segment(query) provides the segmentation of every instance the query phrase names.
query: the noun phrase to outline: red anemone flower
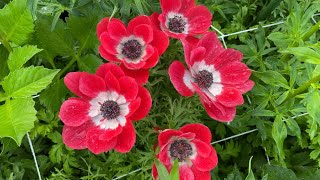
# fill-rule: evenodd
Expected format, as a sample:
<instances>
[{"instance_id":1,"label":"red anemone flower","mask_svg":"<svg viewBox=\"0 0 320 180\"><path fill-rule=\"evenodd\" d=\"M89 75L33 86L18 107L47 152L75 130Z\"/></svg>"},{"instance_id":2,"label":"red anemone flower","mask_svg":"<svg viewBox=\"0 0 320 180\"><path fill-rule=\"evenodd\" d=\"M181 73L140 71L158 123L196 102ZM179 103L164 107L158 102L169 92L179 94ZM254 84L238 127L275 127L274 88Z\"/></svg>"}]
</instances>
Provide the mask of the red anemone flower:
<instances>
[{"instance_id":1,"label":"red anemone flower","mask_svg":"<svg viewBox=\"0 0 320 180\"><path fill-rule=\"evenodd\" d=\"M217 154L214 148L210 145L211 139L211 133L208 127L201 124L189 124L184 126L178 130L173 130L169 129L165 130L159 134L158 139L158 143L160 147L160 151L157 157L165 166L170 172L174 162L177 159L179 163L179 171L180 179L185 180L211 180L210 171L215 168L218 162ZM152 170L152 174L155 180L159 176L155 165L153 165Z\"/></svg>"},{"instance_id":2,"label":"red anemone flower","mask_svg":"<svg viewBox=\"0 0 320 180\"><path fill-rule=\"evenodd\" d=\"M159 29L152 19L147 16L137 16L129 22L127 28L121 20L114 18L111 19L107 17L101 20L97 26L97 34L101 44L99 48L99 52L104 59L114 62L120 62L124 64L126 68L135 70L140 69L144 69L144 71L155 66L158 62L159 56L164 53L169 44L169 40L167 36Z\"/></svg>"},{"instance_id":3,"label":"red anemone flower","mask_svg":"<svg viewBox=\"0 0 320 180\"><path fill-rule=\"evenodd\" d=\"M249 68L245 64L241 62L242 58L242 53L233 49L224 49L218 38L214 32L210 33L207 33L200 39L189 37L183 40L182 39L185 53L185 59L188 66L189 70L185 69L184 65L179 61L174 61L169 68L169 74L171 81L178 92L183 96L192 96L196 91L199 95L201 101L210 117L222 122L228 122L234 119L236 111L236 106L243 104L244 102L242 94L252 89L254 82L249 79L251 72Z\"/></svg>"},{"instance_id":4,"label":"red anemone flower","mask_svg":"<svg viewBox=\"0 0 320 180\"><path fill-rule=\"evenodd\" d=\"M115 64L111 63L107 63L100 66L97 70L96 74L91 74L84 72L74 72L68 73L64 79L66 86L76 95L80 98L70 98L62 104L59 115L59 117L65 125L63 129L62 136L64 143L69 147L73 149L83 149L87 148L92 152L97 154L114 149L119 152L124 153L129 152L135 143L136 135L132 121L143 119L148 113L151 107L152 103L151 97L147 89L138 84L135 79L125 75L121 68Z\"/></svg>"},{"instance_id":5,"label":"red anemone flower","mask_svg":"<svg viewBox=\"0 0 320 180\"><path fill-rule=\"evenodd\" d=\"M195 4L195 0L160 0L160 4L162 9L162 13L160 14L159 19L161 27L166 34L171 37L181 39L188 35L194 36L200 34L207 32L211 24L212 15L208 9L204 6L200 5L196 6Z\"/></svg>"}]
</instances>

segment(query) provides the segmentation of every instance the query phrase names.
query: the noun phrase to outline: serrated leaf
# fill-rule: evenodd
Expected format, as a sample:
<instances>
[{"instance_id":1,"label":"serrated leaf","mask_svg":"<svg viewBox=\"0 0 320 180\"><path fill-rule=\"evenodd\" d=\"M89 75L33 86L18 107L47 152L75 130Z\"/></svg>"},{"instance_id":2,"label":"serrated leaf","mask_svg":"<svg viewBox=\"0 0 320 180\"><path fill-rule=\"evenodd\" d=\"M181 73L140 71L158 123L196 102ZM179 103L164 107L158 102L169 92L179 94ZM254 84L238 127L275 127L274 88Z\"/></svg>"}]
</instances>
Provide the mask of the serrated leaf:
<instances>
[{"instance_id":1,"label":"serrated leaf","mask_svg":"<svg viewBox=\"0 0 320 180\"><path fill-rule=\"evenodd\" d=\"M268 179L271 180L279 180L284 179L293 180L297 180L297 178L293 171L284 167L282 167L274 165L266 165L261 168L262 169L264 174L268 174Z\"/></svg>"},{"instance_id":2,"label":"serrated leaf","mask_svg":"<svg viewBox=\"0 0 320 180\"><path fill-rule=\"evenodd\" d=\"M278 154L281 160L282 158L282 161L285 157L284 151L283 149L283 145L284 141L287 136L287 129L283 121L281 116L276 116L275 120L272 127L272 136L274 140L276 143Z\"/></svg>"},{"instance_id":3,"label":"serrated leaf","mask_svg":"<svg viewBox=\"0 0 320 180\"><path fill-rule=\"evenodd\" d=\"M285 53L289 53L294 55L297 56L298 60L309 63L314 64L320 64L320 53L319 53L308 47L291 47L293 48L288 48L285 50L281 52Z\"/></svg>"},{"instance_id":4,"label":"serrated leaf","mask_svg":"<svg viewBox=\"0 0 320 180\"><path fill-rule=\"evenodd\" d=\"M22 140L25 134L34 126L34 122L37 118L36 115L37 111L34 108L35 102L30 98L21 98L19 99L7 100L5 104L1 106L0 107L0 137L9 137L15 140L18 145L20 146Z\"/></svg>"},{"instance_id":5,"label":"serrated leaf","mask_svg":"<svg viewBox=\"0 0 320 180\"><path fill-rule=\"evenodd\" d=\"M5 137L1 139L2 147L0 154L1 155L2 155L8 152L17 148L18 148L18 147L15 141L12 139L8 137Z\"/></svg>"},{"instance_id":6,"label":"serrated leaf","mask_svg":"<svg viewBox=\"0 0 320 180\"><path fill-rule=\"evenodd\" d=\"M7 96L11 97L18 98L28 97L38 93L49 85L54 77L58 72L60 70L53 70L42 67L38 67L30 66L30 67L17 70L11 73L6 77L4 79L2 83L1 83L4 90Z\"/></svg>"},{"instance_id":7,"label":"serrated leaf","mask_svg":"<svg viewBox=\"0 0 320 180\"><path fill-rule=\"evenodd\" d=\"M179 172L179 163L177 159L174 161L174 163L170 172L170 180L178 180L180 179Z\"/></svg>"},{"instance_id":8,"label":"serrated leaf","mask_svg":"<svg viewBox=\"0 0 320 180\"><path fill-rule=\"evenodd\" d=\"M82 51L86 49L91 49L96 50L98 45L98 39L96 33L96 28L98 21L99 21L97 16L93 15L87 17L71 16L70 16L67 21L68 27L72 36L80 42L79 49L79 51Z\"/></svg>"},{"instance_id":9,"label":"serrated leaf","mask_svg":"<svg viewBox=\"0 0 320 180\"><path fill-rule=\"evenodd\" d=\"M87 55L83 57L82 56L78 62L79 69L80 71L84 71L92 73L95 73L97 68L103 63L101 59L96 56L92 54L88 54L90 55Z\"/></svg>"},{"instance_id":10,"label":"serrated leaf","mask_svg":"<svg viewBox=\"0 0 320 180\"><path fill-rule=\"evenodd\" d=\"M65 97L68 92L68 90L63 81L64 80L60 80L58 81L47 88L41 93L39 99L41 104L42 104L46 107L53 112L58 112L62 103L65 99Z\"/></svg>"},{"instance_id":11,"label":"serrated leaf","mask_svg":"<svg viewBox=\"0 0 320 180\"><path fill-rule=\"evenodd\" d=\"M258 77L260 79L267 84L269 84L275 86L280 86L285 88L288 89L290 88L286 79L278 72L269 70L270 71L261 72L257 72L253 74Z\"/></svg>"},{"instance_id":12,"label":"serrated leaf","mask_svg":"<svg viewBox=\"0 0 320 180\"><path fill-rule=\"evenodd\" d=\"M30 45L26 45L26 46L14 48L12 52L10 54L7 61L10 71L14 71L21 68L22 66L36 54L42 50L40 49L39 49L35 46Z\"/></svg>"},{"instance_id":13,"label":"serrated leaf","mask_svg":"<svg viewBox=\"0 0 320 180\"><path fill-rule=\"evenodd\" d=\"M2 38L6 41L11 41L15 43L16 44L21 45L25 44L28 40L30 36L33 31L34 27L33 21L31 13L27 7L27 0L13 0L11 3L7 4L4 8L0 10L0 42Z\"/></svg>"},{"instance_id":14,"label":"serrated leaf","mask_svg":"<svg viewBox=\"0 0 320 180\"><path fill-rule=\"evenodd\" d=\"M245 179L246 180L255 180L255 178L253 172L251 168L251 162L253 157L252 155L249 161L248 174Z\"/></svg>"},{"instance_id":15,"label":"serrated leaf","mask_svg":"<svg viewBox=\"0 0 320 180\"><path fill-rule=\"evenodd\" d=\"M159 180L168 180L170 178L169 175L167 168L157 159L155 159L155 163L158 173Z\"/></svg>"}]
</instances>

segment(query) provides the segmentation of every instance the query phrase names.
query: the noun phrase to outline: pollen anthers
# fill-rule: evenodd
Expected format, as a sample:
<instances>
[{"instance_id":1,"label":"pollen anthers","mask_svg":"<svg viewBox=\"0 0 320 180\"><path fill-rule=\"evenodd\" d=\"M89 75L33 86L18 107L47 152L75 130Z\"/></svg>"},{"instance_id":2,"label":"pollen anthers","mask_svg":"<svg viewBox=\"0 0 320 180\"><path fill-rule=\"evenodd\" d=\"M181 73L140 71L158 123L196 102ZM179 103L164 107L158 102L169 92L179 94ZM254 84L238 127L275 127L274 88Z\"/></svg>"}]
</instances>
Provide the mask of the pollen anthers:
<instances>
[{"instance_id":1,"label":"pollen anthers","mask_svg":"<svg viewBox=\"0 0 320 180\"><path fill-rule=\"evenodd\" d=\"M213 83L213 77L212 73L206 70L201 70L203 71L199 71L197 75L196 73L195 80L196 84L197 83L200 88L209 88Z\"/></svg>"},{"instance_id":2,"label":"pollen anthers","mask_svg":"<svg viewBox=\"0 0 320 180\"><path fill-rule=\"evenodd\" d=\"M182 14L170 13L167 16L166 25L168 29L169 30L174 33L182 33L186 34L188 30L188 27L187 20Z\"/></svg>"},{"instance_id":3,"label":"pollen anthers","mask_svg":"<svg viewBox=\"0 0 320 180\"><path fill-rule=\"evenodd\" d=\"M117 102L110 100L105 101L103 104L102 104L100 108L101 114L103 117L109 120L113 119L120 115L120 108Z\"/></svg>"},{"instance_id":4,"label":"pollen anthers","mask_svg":"<svg viewBox=\"0 0 320 180\"><path fill-rule=\"evenodd\" d=\"M169 151L171 158L176 159L178 159L179 162L183 162L187 160L193 153L193 149L191 145L187 140L183 139L179 139L174 141L173 142L170 146Z\"/></svg>"}]
</instances>

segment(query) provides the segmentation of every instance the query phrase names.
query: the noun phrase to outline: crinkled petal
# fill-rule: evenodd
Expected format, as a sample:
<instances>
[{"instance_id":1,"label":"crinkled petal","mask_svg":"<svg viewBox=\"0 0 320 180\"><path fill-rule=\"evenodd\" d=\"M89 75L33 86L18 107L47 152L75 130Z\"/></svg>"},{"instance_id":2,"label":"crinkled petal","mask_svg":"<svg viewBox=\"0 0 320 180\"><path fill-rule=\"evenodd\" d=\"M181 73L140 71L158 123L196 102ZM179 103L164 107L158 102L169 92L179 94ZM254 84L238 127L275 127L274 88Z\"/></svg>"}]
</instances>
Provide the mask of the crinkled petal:
<instances>
[{"instance_id":1,"label":"crinkled petal","mask_svg":"<svg viewBox=\"0 0 320 180\"><path fill-rule=\"evenodd\" d=\"M158 21L159 13L155 12L153 12L149 17L150 20L152 25L153 29L160 31L161 31L160 24L159 19Z\"/></svg>"},{"instance_id":2,"label":"crinkled petal","mask_svg":"<svg viewBox=\"0 0 320 180\"><path fill-rule=\"evenodd\" d=\"M211 178L210 171L200 171L194 166L192 166L191 169L194 175L195 179L196 180L211 180Z\"/></svg>"},{"instance_id":3,"label":"crinkled petal","mask_svg":"<svg viewBox=\"0 0 320 180\"><path fill-rule=\"evenodd\" d=\"M117 65L113 63L105 63L98 67L97 72L96 70L96 75L97 75L104 79L107 73L110 72L117 78L119 78L125 76L125 74L121 68Z\"/></svg>"},{"instance_id":4,"label":"crinkled petal","mask_svg":"<svg viewBox=\"0 0 320 180\"><path fill-rule=\"evenodd\" d=\"M229 122L233 120L235 116L236 112L236 107L226 107L216 102L212 102L209 104L204 102L202 98L200 98L201 102L205 108L209 116L214 119L221 122Z\"/></svg>"},{"instance_id":5,"label":"crinkled petal","mask_svg":"<svg viewBox=\"0 0 320 180\"><path fill-rule=\"evenodd\" d=\"M99 52L101 56L102 57L106 60L108 61L115 62L123 62L120 60L114 55L107 52L102 45L100 45L98 51L99 49Z\"/></svg>"},{"instance_id":6,"label":"crinkled petal","mask_svg":"<svg viewBox=\"0 0 320 180\"><path fill-rule=\"evenodd\" d=\"M62 104L60 109L59 116L59 117L65 125L72 126L79 126L90 120L88 113L90 106L90 105L88 102L78 98L70 98Z\"/></svg>"},{"instance_id":7,"label":"crinkled petal","mask_svg":"<svg viewBox=\"0 0 320 180\"><path fill-rule=\"evenodd\" d=\"M246 81L245 83L241 84L225 85L227 87L233 87L239 90L241 94L242 93L243 94L251 90L253 87L255 83L251 80Z\"/></svg>"},{"instance_id":8,"label":"crinkled petal","mask_svg":"<svg viewBox=\"0 0 320 180\"><path fill-rule=\"evenodd\" d=\"M86 73L82 75L79 81L79 90L84 94L89 97L94 98L101 92L105 92L106 90L106 86L104 80L100 77L96 75L87 73Z\"/></svg>"},{"instance_id":9,"label":"crinkled petal","mask_svg":"<svg viewBox=\"0 0 320 180\"><path fill-rule=\"evenodd\" d=\"M128 102L135 100L137 96L139 90L137 82L133 78L126 76L119 78L120 92L120 94L124 96L127 102L130 101Z\"/></svg>"},{"instance_id":10,"label":"crinkled petal","mask_svg":"<svg viewBox=\"0 0 320 180\"><path fill-rule=\"evenodd\" d=\"M62 137L64 144L66 144L69 148L76 149L83 149L87 148L87 142L86 138L87 132L92 126L92 124L89 120L89 122L85 123L80 126L76 127L72 127L70 126L64 125L62 133Z\"/></svg>"},{"instance_id":11,"label":"crinkled petal","mask_svg":"<svg viewBox=\"0 0 320 180\"><path fill-rule=\"evenodd\" d=\"M191 83L193 80L193 79L189 71L186 70L183 64L179 61L174 61L170 66L168 71L170 79L175 88L178 92L180 94L183 96L191 96L193 95L195 90L194 89Z\"/></svg>"},{"instance_id":12,"label":"crinkled petal","mask_svg":"<svg viewBox=\"0 0 320 180\"><path fill-rule=\"evenodd\" d=\"M211 32L203 35L199 41L197 46L200 47L204 47L206 50L205 60L206 64L213 64L214 59L220 54L225 51L215 32ZM218 68L216 67L215 67L216 69Z\"/></svg>"},{"instance_id":13,"label":"crinkled petal","mask_svg":"<svg viewBox=\"0 0 320 180\"><path fill-rule=\"evenodd\" d=\"M227 64L219 69L221 77L221 82L224 84L238 84L246 82L249 78L251 74L251 70L247 67L247 65L241 62L232 62L234 63Z\"/></svg>"},{"instance_id":14,"label":"crinkled petal","mask_svg":"<svg viewBox=\"0 0 320 180\"><path fill-rule=\"evenodd\" d=\"M160 5L163 12L172 12L170 11L176 12L180 9L182 4L181 0L160 0Z\"/></svg>"},{"instance_id":15,"label":"crinkled petal","mask_svg":"<svg viewBox=\"0 0 320 180\"><path fill-rule=\"evenodd\" d=\"M179 166L179 170L180 180L195 180L194 175L191 169L188 165L181 165L183 166Z\"/></svg>"},{"instance_id":16,"label":"crinkled petal","mask_svg":"<svg viewBox=\"0 0 320 180\"><path fill-rule=\"evenodd\" d=\"M196 48L199 41L199 39L195 37L191 36L188 36L183 39L181 39L182 45L183 45L184 53L186 64L190 67L192 66L190 61L191 51ZM206 50L207 52L207 49Z\"/></svg>"},{"instance_id":17,"label":"crinkled petal","mask_svg":"<svg viewBox=\"0 0 320 180\"><path fill-rule=\"evenodd\" d=\"M195 62L200 62L204 59L206 51L207 50L203 47L198 47L194 49L193 49L190 54L190 60L189 62L191 67Z\"/></svg>"},{"instance_id":18,"label":"crinkled petal","mask_svg":"<svg viewBox=\"0 0 320 180\"><path fill-rule=\"evenodd\" d=\"M88 73L84 72L71 72L67 74L64 78L64 82L65 84L71 92L80 97L82 97L86 98L87 96L80 91L79 88L79 81L82 76Z\"/></svg>"},{"instance_id":19,"label":"crinkled petal","mask_svg":"<svg viewBox=\"0 0 320 180\"><path fill-rule=\"evenodd\" d=\"M153 33L154 37L153 35L153 40L150 44L158 50L159 55L161 55L165 52L169 45L169 37L163 32L159 30L155 29L154 29Z\"/></svg>"},{"instance_id":20,"label":"crinkled petal","mask_svg":"<svg viewBox=\"0 0 320 180\"><path fill-rule=\"evenodd\" d=\"M87 134L87 146L89 150L95 154L99 154L105 152L106 152L112 149L116 146L117 142L117 137L115 137L112 139L105 139L105 137L101 138L101 134L102 134L104 130L96 128L93 128L89 130Z\"/></svg>"},{"instance_id":21,"label":"crinkled petal","mask_svg":"<svg viewBox=\"0 0 320 180\"><path fill-rule=\"evenodd\" d=\"M154 49L154 52L151 57L148 58L148 60L146 60L146 63L143 67L143 69L147 69L152 68L157 64L159 59L159 55L157 49Z\"/></svg>"},{"instance_id":22,"label":"crinkled petal","mask_svg":"<svg viewBox=\"0 0 320 180\"><path fill-rule=\"evenodd\" d=\"M139 91L137 97L139 97L141 98L141 102L139 107L134 113L130 115L130 119L133 120L140 120L146 117L148 114L152 106L152 99L150 94L148 90L145 88L141 86L139 86Z\"/></svg>"},{"instance_id":23,"label":"crinkled petal","mask_svg":"<svg viewBox=\"0 0 320 180\"><path fill-rule=\"evenodd\" d=\"M197 156L208 157L210 154L213 148L212 147L210 144L211 143L206 143L202 141L197 139L194 139L190 142L194 143L195 147L196 145Z\"/></svg>"},{"instance_id":24,"label":"crinkled petal","mask_svg":"<svg viewBox=\"0 0 320 180\"><path fill-rule=\"evenodd\" d=\"M168 153L169 149L169 145L168 144L166 145L160 150L159 155L159 160L166 166L170 165L171 164L169 155Z\"/></svg>"},{"instance_id":25,"label":"crinkled petal","mask_svg":"<svg viewBox=\"0 0 320 180\"><path fill-rule=\"evenodd\" d=\"M117 78L113 75L113 73L109 71L105 76L104 80L105 80L106 87L108 91L116 91L114 92L120 93L120 85Z\"/></svg>"},{"instance_id":26,"label":"crinkled petal","mask_svg":"<svg viewBox=\"0 0 320 180\"><path fill-rule=\"evenodd\" d=\"M124 22L112 21L110 23L109 21L108 28L109 36L114 39L117 40L118 40L126 36L127 36L127 31L125 25L122 23Z\"/></svg>"},{"instance_id":27,"label":"crinkled petal","mask_svg":"<svg viewBox=\"0 0 320 180\"><path fill-rule=\"evenodd\" d=\"M217 96L216 97L217 101L223 105L227 107L232 107L240 105L244 103L244 100L241 93L237 89L233 88L224 87L221 94Z\"/></svg>"},{"instance_id":28,"label":"crinkled petal","mask_svg":"<svg viewBox=\"0 0 320 180\"><path fill-rule=\"evenodd\" d=\"M188 12L189 10L190 9L194 7L195 5L195 0L183 0L183 3L181 3L181 7L179 11L182 12Z\"/></svg>"},{"instance_id":29,"label":"crinkled petal","mask_svg":"<svg viewBox=\"0 0 320 180\"><path fill-rule=\"evenodd\" d=\"M149 44L153 39L153 30L151 26L152 25L142 24L137 26L136 26L133 31L133 34L137 37L138 37L142 38L145 44Z\"/></svg>"},{"instance_id":30,"label":"crinkled petal","mask_svg":"<svg viewBox=\"0 0 320 180\"><path fill-rule=\"evenodd\" d=\"M100 37L101 44L106 51L111 54L115 54L114 55L118 54L117 49L116 49L119 44L119 40L116 40L110 37L109 33L105 32L106 33L103 33Z\"/></svg>"},{"instance_id":31,"label":"crinkled petal","mask_svg":"<svg viewBox=\"0 0 320 180\"><path fill-rule=\"evenodd\" d=\"M155 164L153 164L152 167L152 175L154 180L157 180L158 176L158 174Z\"/></svg>"},{"instance_id":32,"label":"crinkled petal","mask_svg":"<svg viewBox=\"0 0 320 180\"><path fill-rule=\"evenodd\" d=\"M212 136L209 128L206 126L202 124L196 123L192 124L188 124L180 128L181 131L185 133L190 132L197 134L195 138L200 140L206 143L210 143L212 139Z\"/></svg>"},{"instance_id":33,"label":"crinkled petal","mask_svg":"<svg viewBox=\"0 0 320 180\"><path fill-rule=\"evenodd\" d=\"M172 137L179 136L184 133L179 130L178 130L167 129L163 131L159 134L158 138L159 146L162 147L167 144Z\"/></svg>"},{"instance_id":34,"label":"crinkled petal","mask_svg":"<svg viewBox=\"0 0 320 180\"><path fill-rule=\"evenodd\" d=\"M124 126L121 134L119 136L118 134L117 145L115 146L115 150L121 153L126 153L130 151L134 145L136 140L136 133L133 125L131 121L127 121L126 125Z\"/></svg>"},{"instance_id":35,"label":"crinkled petal","mask_svg":"<svg viewBox=\"0 0 320 180\"><path fill-rule=\"evenodd\" d=\"M144 15L139 15L141 16L138 16L134 18L131 20L130 21L128 24L127 30L132 33L134 32L134 28L142 24L152 25L151 21L149 17Z\"/></svg>"},{"instance_id":36,"label":"crinkled petal","mask_svg":"<svg viewBox=\"0 0 320 180\"><path fill-rule=\"evenodd\" d=\"M125 116L127 117L131 120L132 120L131 117L132 114L136 112L141 104L141 101L140 97L136 98L135 100L131 101L128 107L129 109L129 113Z\"/></svg>"},{"instance_id":37,"label":"crinkled petal","mask_svg":"<svg viewBox=\"0 0 320 180\"><path fill-rule=\"evenodd\" d=\"M97 28L97 35L100 40L100 36L105 32L108 32L108 28L107 30L109 22L122 22L122 21L116 18L112 18L111 21L109 17L105 17L107 18L104 18L98 23Z\"/></svg>"},{"instance_id":38,"label":"crinkled petal","mask_svg":"<svg viewBox=\"0 0 320 180\"><path fill-rule=\"evenodd\" d=\"M122 64L120 64L120 67L127 77L128 76L134 78L137 82L139 84L143 84L143 85L147 83L149 76L149 70L147 69L142 69L132 70L127 68Z\"/></svg>"},{"instance_id":39,"label":"crinkled petal","mask_svg":"<svg viewBox=\"0 0 320 180\"><path fill-rule=\"evenodd\" d=\"M200 171L209 171L215 168L218 162L218 157L216 152L214 148L212 148L212 150L209 156L207 157L197 156L195 159L191 160L193 162L193 166L194 166Z\"/></svg>"},{"instance_id":40,"label":"crinkled petal","mask_svg":"<svg viewBox=\"0 0 320 180\"><path fill-rule=\"evenodd\" d=\"M208 8L205 6L199 5L189 9L186 15L187 19L188 17L189 30L188 28L189 33L194 34L200 34L208 31L209 28L211 24L212 15Z\"/></svg>"},{"instance_id":41,"label":"crinkled petal","mask_svg":"<svg viewBox=\"0 0 320 180\"><path fill-rule=\"evenodd\" d=\"M138 60L140 61L136 63L128 62L125 60L123 60L123 63L125 66L126 67L129 69L135 70L138 69L142 68L146 63L145 61Z\"/></svg>"},{"instance_id":42,"label":"crinkled petal","mask_svg":"<svg viewBox=\"0 0 320 180\"><path fill-rule=\"evenodd\" d=\"M242 56L243 56L241 52L233 49L226 49L220 52L218 52L212 53L213 54L207 56L206 61L207 64L214 64L216 69L219 69L226 66L226 65L231 64L234 62L239 62L242 60Z\"/></svg>"}]
</instances>

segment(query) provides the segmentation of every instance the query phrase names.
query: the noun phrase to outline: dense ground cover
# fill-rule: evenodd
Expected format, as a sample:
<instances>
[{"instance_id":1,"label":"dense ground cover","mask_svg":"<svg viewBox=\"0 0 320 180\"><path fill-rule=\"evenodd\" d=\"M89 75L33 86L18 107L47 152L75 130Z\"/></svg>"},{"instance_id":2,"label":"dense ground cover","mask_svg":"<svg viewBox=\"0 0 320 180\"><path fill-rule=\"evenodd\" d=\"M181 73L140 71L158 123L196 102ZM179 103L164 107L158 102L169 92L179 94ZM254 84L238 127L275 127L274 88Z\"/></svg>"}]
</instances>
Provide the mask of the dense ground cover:
<instances>
[{"instance_id":1,"label":"dense ground cover","mask_svg":"<svg viewBox=\"0 0 320 180\"><path fill-rule=\"evenodd\" d=\"M320 151L320 95L319 90L320 70L319 17L314 15L320 12L320 2L316 0L200 0L196 3L205 5L213 14L212 25L225 34L256 27L256 31L225 37L226 45L242 52L244 56L243 60L253 72L250 78L255 82L254 88L244 95L245 103L237 108L237 115L231 123L220 123L210 118L201 104L197 96L183 97L178 94L169 79L168 69L173 60L184 60L182 44L177 39L170 39L170 45L155 67L150 70L149 82L145 86L151 94L153 103L148 116L139 122L134 123L137 135L137 140L133 149L127 155L112 151L96 155L87 150L72 150L64 145L61 135L63 124L58 116L62 102L74 95L64 86L63 79L67 72L80 71L95 72L98 66L105 62L100 56L98 50L99 41L96 35L96 24L104 17L117 17L126 23L139 14L149 15L154 12L161 12L158 0L107 1L103 0L60 0L56 1L34 0L16 0L9 4L9 0L0 0L0 85L0 135L1 139L0 170L0 179L37 179L37 175L27 138L23 135L28 131L32 140L42 177L51 179L111 179L140 168L143 169L123 179L151 179L151 169L155 157L154 146L160 129L178 129L188 123L202 123L209 127L214 141L247 131L258 129L249 134L229 140L213 144L219 158L218 166L211 172L212 179L251 179L260 179L320 179ZM273 27L262 28L261 26L281 21L285 22Z\"/></svg>"}]
</instances>

